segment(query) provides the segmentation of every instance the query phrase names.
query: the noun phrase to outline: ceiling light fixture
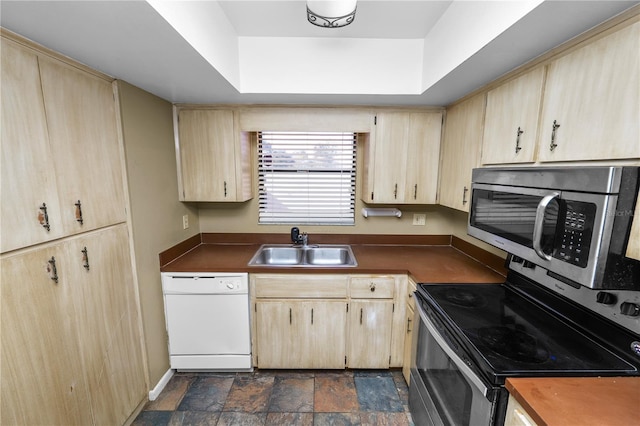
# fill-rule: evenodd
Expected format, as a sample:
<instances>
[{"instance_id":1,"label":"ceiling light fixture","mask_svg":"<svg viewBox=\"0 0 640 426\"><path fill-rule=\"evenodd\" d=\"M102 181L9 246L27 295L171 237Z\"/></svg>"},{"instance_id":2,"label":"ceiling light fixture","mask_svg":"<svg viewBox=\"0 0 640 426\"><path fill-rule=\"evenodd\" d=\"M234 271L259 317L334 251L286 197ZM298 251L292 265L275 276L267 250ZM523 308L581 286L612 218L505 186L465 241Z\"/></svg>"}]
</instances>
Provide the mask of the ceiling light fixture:
<instances>
[{"instance_id":1,"label":"ceiling light fixture","mask_svg":"<svg viewBox=\"0 0 640 426\"><path fill-rule=\"evenodd\" d=\"M350 24L355 19L356 5L357 0L307 0L307 14L309 22L317 26L325 28L334 28L343 27Z\"/></svg>"}]
</instances>

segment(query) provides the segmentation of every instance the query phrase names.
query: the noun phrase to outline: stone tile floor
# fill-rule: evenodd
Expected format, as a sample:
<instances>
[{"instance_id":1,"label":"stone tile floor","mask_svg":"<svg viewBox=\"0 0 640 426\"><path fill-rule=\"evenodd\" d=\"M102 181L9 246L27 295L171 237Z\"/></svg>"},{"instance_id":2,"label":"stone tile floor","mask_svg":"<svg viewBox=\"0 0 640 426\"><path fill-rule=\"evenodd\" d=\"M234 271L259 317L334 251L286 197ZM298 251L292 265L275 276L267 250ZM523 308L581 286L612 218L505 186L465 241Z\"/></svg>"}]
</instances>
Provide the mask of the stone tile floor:
<instances>
[{"instance_id":1,"label":"stone tile floor","mask_svg":"<svg viewBox=\"0 0 640 426\"><path fill-rule=\"evenodd\" d=\"M189 425L315 425L413 425L408 407L408 389L400 370L257 370L250 373L176 373L156 400L148 403L133 423L134 426Z\"/></svg>"}]
</instances>

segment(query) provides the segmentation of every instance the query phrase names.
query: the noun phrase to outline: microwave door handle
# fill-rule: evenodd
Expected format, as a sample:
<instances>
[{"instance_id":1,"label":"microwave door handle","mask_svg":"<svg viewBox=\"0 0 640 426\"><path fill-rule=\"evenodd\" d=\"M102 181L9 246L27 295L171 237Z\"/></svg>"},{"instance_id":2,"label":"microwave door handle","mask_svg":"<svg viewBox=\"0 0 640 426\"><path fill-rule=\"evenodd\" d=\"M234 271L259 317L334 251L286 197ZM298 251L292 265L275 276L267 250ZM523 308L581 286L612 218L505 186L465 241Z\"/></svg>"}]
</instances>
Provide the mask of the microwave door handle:
<instances>
[{"instance_id":1,"label":"microwave door handle","mask_svg":"<svg viewBox=\"0 0 640 426\"><path fill-rule=\"evenodd\" d=\"M533 247L537 255L544 260L551 260L551 256L544 252L541 244L544 225L544 219L547 206L551 201L560 196L560 193L554 191L554 193L544 196L537 206L535 222L534 221L533 240Z\"/></svg>"},{"instance_id":2,"label":"microwave door handle","mask_svg":"<svg viewBox=\"0 0 640 426\"><path fill-rule=\"evenodd\" d=\"M416 304L420 316L422 320L421 323L425 325L432 336L440 347L460 370L463 374L466 377L475 385L482 394L486 397L489 389L471 369L449 346L438 332L421 306L418 300Z\"/></svg>"}]
</instances>

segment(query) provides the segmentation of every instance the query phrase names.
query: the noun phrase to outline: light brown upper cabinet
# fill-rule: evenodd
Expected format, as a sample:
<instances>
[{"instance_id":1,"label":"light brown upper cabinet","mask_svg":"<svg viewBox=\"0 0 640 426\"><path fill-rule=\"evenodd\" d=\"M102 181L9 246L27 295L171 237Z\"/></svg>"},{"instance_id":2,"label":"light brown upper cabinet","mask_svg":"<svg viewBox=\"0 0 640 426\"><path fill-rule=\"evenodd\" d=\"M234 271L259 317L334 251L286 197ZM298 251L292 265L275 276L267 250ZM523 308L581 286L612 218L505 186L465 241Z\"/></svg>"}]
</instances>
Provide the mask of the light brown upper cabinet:
<instances>
[{"instance_id":1,"label":"light brown upper cabinet","mask_svg":"<svg viewBox=\"0 0 640 426\"><path fill-rule=\"evenodd\" d=\"M2 37L1 53L2 57L1 85L2 89L1 131L2 143L1 185L2 195L0 226L2 252L58 238L64 235L57 194L55 173L51 163L51 155L37 55Z\"/></svg>"},{"instance_id":2,"label":"light brown upper cabinet","mask_svg":"<svg viewBox=\"0 0 640 426\"><path fill-rule=\"evenodd\" d=\"M514 163L531 163L535 161L539 111L542 98L545 68L539 67L500 86L488 92L483 138L482 165Z\"/></svg>"},{"instance_id":3,"label":"light brown upper cabinet","mask_svg":"<svg viewBox=\"0 0 640 426\"><path fill-rule=\"evenodd\" d=\"M177 108L175 112L177 116L178 138L178 150L177 154L178 166L179 197L181 201L238 202L252 199L250 142L247 133L240 133L235 112L229 109L183 109Z\"/></svg>"},{"instance_id":4,"label":"light brown upper cabinet","mask_svg":"<svg viewBox=\"0 0 640 426\"><path fill-rule=\"evenodd\" d=\"M4 252L125 221L124 188L113 90L111 82L35 52L12 41L2 38L2 199L12 201L2 203L2 236L1 251Z\"/></svg>"},{"instance_id":5,"label":"light brown upper cabinet","mask_svg":"<svg viewBox=\"0 0 640 426\"><path fill-rule=\"evenodd\" d=\"M112 83L58 61L41 57L39 61L52 157L56 172L63 225L69 235L126 221L126 216L122 166L113 88Z\"/></svg>"},{"instance_id":6,"label":"light brown upper cabinet","mask_svg":"<svg viewBox=\"0 0 640 426\"><path fill-rule=\"evenodd\" d=\"M608 32L549 64L542 110L538 159L543 162L640 158L640 104L639 100L640 86L640 18L636 16L633 22L614 32Z\"/></svg>"},{"instance_id":7,"label":"light brown upper cabinet","mask_svg":"<svg viewBox=\"0 0 640 426\"><path fill-rule=\"evenodd\" d=\"M459 210L469 211L469 203L472 169L479 166L485 108L485 94L482 93L453 106L447 110L445 122L441 155L439 191L439 204Z\"/></svg>"},{"instance_id":8,"label":"light brown upper cabinet","mask_svg":"<svg viewBox=\"0 0 640 426\"><path fill-rule=\"evenodd\" d=\"M370 140L365 146L365 174L362 197L363 201L370 203L409 204L434 204L436 200L439 155L442 120L442 112L379 112L376 117L375 131Z\"/></svg>"}]
</instances>

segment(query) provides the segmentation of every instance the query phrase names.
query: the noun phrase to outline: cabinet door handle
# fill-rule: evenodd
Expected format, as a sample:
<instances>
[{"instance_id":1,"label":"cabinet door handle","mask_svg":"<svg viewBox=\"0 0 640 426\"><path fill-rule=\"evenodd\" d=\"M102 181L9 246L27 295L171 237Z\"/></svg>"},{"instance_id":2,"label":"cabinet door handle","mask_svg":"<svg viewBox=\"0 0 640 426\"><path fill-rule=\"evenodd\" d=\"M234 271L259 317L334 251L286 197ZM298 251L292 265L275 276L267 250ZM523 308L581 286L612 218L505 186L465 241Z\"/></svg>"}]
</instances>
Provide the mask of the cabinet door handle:
<instances>
[{"instance_id":1,"label":"cabinet door handle","mask_svg":"<svg viewBox=\"0 0 640 426\"><path fill-rule=\"evenodd\" d=\"M313 326L314 320L314 310L312 307L311 312L311 323Z\"/></svg>"},{"instance_id":2,"label":"cabinet door handle","mask_svg":"<svg viewBox=\"0 0 640 426\"><path fill-rule=\"evenodd\" d=\"M398 185L397 182L394 186L394 190L393 195L394 193L394 199L397 199L397 195Z\"/></svg>"},{"instance_id":3,"label":"cabinet door handle","mask_svg":"<svg viewBox=\"0 0 640 426\"><path fill-rule=\"evenodd\" d=\"M520 136L525 132L519 127L518 126L517 133L515 151L516 155L522 148L520 146Z\"/></svg>"},{"instance_id":4,"label":"cabinet door handle","mask_svg":"<svg viewBox=\"0 0 640 426\"><path fill-rule=\"evenodd\" d=\"M48 272L51 279L52 280L57 284L59 280L59 278L57 272L56 262L55 257L52 256L50 260L48 260L47 271Z\"/></svg>"},{"instance_id":5,"label":"cabinet door handle","mask_svg":"<svg viewBox=\"0 0 640 426\"><path fill-rule=\"evenodd\" d=\"M292 310L290 307L289 312L290 326L292 323Z\"/></svg>"},{"instance_id":6,"label":"cabinet door handle","mask_svg":"<svg viewBox=\"0 0 640 426\"><path fill-rule=\"evenodd\" d=\"M224 181L224 196L226 199L227 195L227 183L228 182Z\"/></svg>"},{"instance_id":7,"label":"cabinet door handle","mask_svg":"<svg viewBox=\"0 0 640 426\"><path fill-rule=\"evenodd\" d=\"M555 119L552 126L551 142L550 143L550 151L554 151L554 149L558 146L555 141L556 141L556 136L557 130L560 126L560 123L559 125Z\"/></svg>"},{"instance_id":8,"label":"cabinet door handle","mask_svg":"<svg viewBox=\"0 0 640 426\"><path fill-rule=\"evenodd\" d=\"M467 191L468 193L468 188L465 186L464 185L463 192L462 203L463 205L467 203L466 197Z\"/></svg>"},{"instance_id":9,"label":"cabinet door handle","mask_svg":"<svg viewBox=\"0 0 640 426\"><path fill-rule=\"evenodd\" d=\"M376 284L372 282L370 284L370 290L371 292L375 292L376 288Z\"/></svg>"},{"instance_id":10,"label":"cabinet door handle","mask_svg":"<svg viewBox=\"0 0 640 426\"><path fill-rule=\"evenodd\" d=\"M88 251L86 247L86 246L81 250L82 256L83 267L88 271L90 270L90 267L88 257Z\"/></svg>"},{"instance_id":11,"label":"cabinet door handle","mask_svg":"<svg viewBox=\"0 0 640 426\"><path fill-rule=\"evenodd\" d=\"M360 325L364 324L363 323L363 308L361 308L360 313Z\"/></svg>"},{"instance_id":12,"label":"cabinet door handle","mask_svg":"<svg viewBox=\"0 0 640 426\"><path fill-rule=\"evenodd\" d=\"M41 225L48 231L50 231L50 227L47 209L46 203L44 203L39 207L40 211L38 214L38 220Z\"/></svg>"},{"instance_id":13,"label":"cabinet door handle","mask_svg":"<svg viewBox=\"0 0 640 426\"><path fill-rule=\"evenodd\" d=\"M83 225L83 216L82 212L81 201L79 200L74 204L76 207L75 213L76 221L80 223L80 225Z\"/></svg>"},{"instance_id":14,"label":"cabinet door handle","mask_svg":"<svg viewBox=\"0 0 640 426\"><path fill-rule=\"evenodd\" d=\"M417 189L418 185L416 183L414 186L414 200L417 199Z\"/></svg>"},{"instance_id":15,"label":"cabinet door handle","mask_svg":"<svg viewBox=\"0 0 640 426\"><path fill-rule=\"evenodd\" d=\"M411 331L411 326L412 320L411 318L407 318L407 333L410 333Z\"/></svg>"}]
</instances>

